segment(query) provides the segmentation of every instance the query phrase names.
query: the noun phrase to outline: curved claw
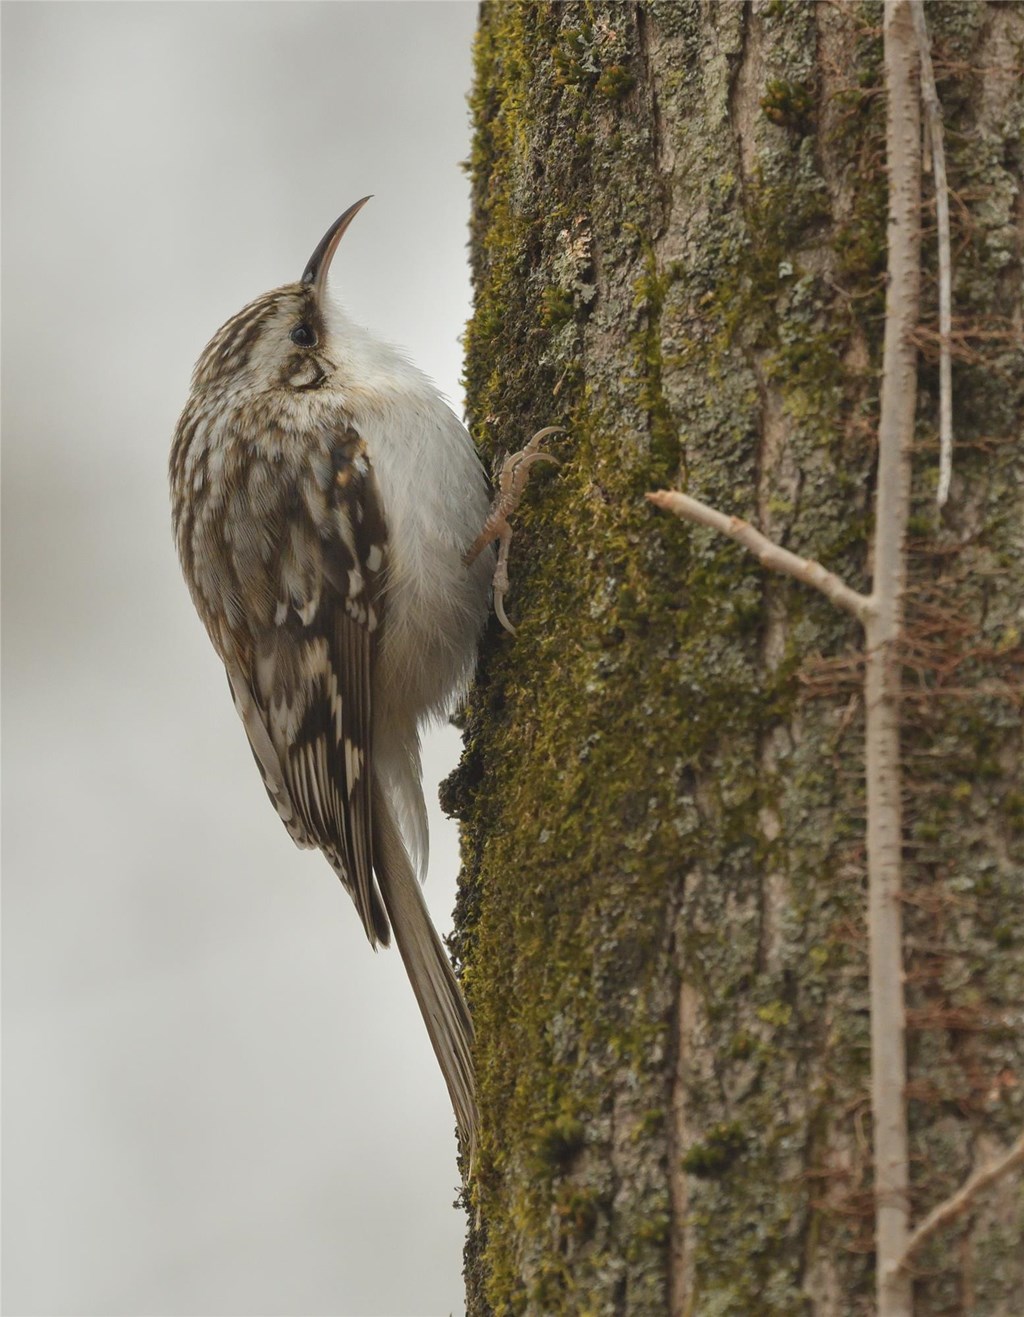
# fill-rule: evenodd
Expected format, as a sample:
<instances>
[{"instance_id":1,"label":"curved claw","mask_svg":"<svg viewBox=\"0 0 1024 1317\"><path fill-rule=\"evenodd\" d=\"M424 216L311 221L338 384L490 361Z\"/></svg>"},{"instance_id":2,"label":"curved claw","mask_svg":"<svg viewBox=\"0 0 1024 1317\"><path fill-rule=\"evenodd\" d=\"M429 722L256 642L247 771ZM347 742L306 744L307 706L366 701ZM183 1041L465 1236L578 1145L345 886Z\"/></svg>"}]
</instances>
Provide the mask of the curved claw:
<instances>
[{"instance_id":1,"label":"curved claw","mask_svg":"<svg viewBox=\"0 0 1024 1317\"><path fill-rule=\"evenodd\" d=\"M504 592L495 591L494 596L494 612L500 624L508 633L513 635L517 634L516 629L508 619L504 609L503 600Z\"/></svg>"},{"instance_id":2,"label":"curved claw","mask_svg":"<svg viewBox=\"0 0 1024 1317\"><path fill-rule=\"evenodd\" d=\"M514 456L512 469L512 473L517 473L521 470L527 469L536 462L546 460L561 467L561 462L552 454L542 451L524 452Z\"/></svg>"},{"instance_id":3,"label":"curved claw","mask_svg":"<svg viewBox=\"0 0 1024 1317\"><path fill-rule=\"evenodd\" d=\"M522 450L507 457L499 477L498 484L500 493L506 497L508 505L504 510L506 515L512 514L525 487L526 474L536 462L546 460L560 466L559 460L549 453L540 451L536 447L543 438L555 433L566 433L562 427L551 426L543 428L534 434Z\"/></svg>"},{"instance_id":4,"label":"curved claw","mask_svg":"<svg viewBox=\"0 0 1024 1317\"><path fill-rule=\"evenodd\" d=\"M552 434L568 433L562 426L548 426L536 432L522 450L506 458L498 479L498 493L486 522L475 542L463 557L466 565L470 565L484 548L495 539L499 540L499 553L493 580L493 603L495 614L504 629L513 635L517 632L505 614L503 599L508 587L507 560L512 531L508 520L516 510L526 485L530 468L537 462L545 460L561 466L559 460L549 453L541 451L537 447L542 440Z\"/></svg>"}]
</instances>

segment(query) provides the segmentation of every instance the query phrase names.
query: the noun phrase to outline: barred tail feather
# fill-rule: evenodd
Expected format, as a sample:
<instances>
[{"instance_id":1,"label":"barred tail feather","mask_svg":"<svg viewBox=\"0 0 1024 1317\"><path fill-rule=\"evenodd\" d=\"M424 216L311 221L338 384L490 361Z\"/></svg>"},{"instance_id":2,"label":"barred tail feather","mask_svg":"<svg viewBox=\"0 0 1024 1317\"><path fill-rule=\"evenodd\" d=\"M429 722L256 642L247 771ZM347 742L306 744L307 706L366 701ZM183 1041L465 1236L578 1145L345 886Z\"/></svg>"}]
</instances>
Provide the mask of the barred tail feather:
<instances>
[{"instance_id":1,"label":"barred tail feather","mask_svg":"<svg viewBox=\"0 0 1024 1317\"><path fill-rule=\"evenodd\" d=\"M373 808L374 850L376 876L397 944L448 1089L461 1134L471 1158L475 1145L477 1122L473 1060L473 1027L469 1011L444 946L432 923L408 855L384 792L378 788L374 794Z\"/></svg>"}]
</instances>

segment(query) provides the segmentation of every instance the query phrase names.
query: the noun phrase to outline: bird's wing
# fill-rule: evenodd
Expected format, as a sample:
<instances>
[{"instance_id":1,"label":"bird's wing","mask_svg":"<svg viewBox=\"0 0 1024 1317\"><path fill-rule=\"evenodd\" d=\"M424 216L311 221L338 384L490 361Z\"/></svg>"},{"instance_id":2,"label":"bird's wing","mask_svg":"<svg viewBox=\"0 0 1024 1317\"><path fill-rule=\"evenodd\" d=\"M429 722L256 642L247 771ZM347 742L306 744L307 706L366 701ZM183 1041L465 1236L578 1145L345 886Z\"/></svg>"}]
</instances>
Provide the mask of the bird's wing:
<instances>
[{"instance_id":1,"label":"bird's wing","mask_svg":"<svg viewBox=\"0 0 1024 1317\"><path fill-rule=\"evenodd\" d=\"M389 942L389 924L373 879L371 747L372 725L371 687L381 619L381 580L386 554L386 528L375 480L361 437L346 425L332 436L328 460L321 460L283 495L274 521L268 580L277 596L261 611L265 622L250 629L251 644L227 666L231 689L270 797L294 839L302 846L320 846L351 894L372 944Z\"/></svg>"}]
</instances>

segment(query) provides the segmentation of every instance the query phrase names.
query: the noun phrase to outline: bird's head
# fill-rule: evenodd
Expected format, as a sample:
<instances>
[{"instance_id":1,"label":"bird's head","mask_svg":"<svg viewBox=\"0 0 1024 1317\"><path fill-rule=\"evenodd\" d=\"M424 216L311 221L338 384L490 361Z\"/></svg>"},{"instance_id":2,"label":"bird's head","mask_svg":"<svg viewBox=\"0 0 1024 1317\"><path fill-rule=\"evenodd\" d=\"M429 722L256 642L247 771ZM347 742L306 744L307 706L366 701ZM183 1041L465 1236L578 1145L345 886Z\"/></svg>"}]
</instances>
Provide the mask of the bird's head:
<instances>
[{"instance_id":1,"label":"bird's head","mask_svg":"<svg viewBox=\"0 0 1024 1317\"><path fill-rule=\"evenodd\" d=\"M274 290L252 301L218 330L198 360L193 378L193 391L237 387L258 390L284 388L299 390L316 389L328 379L333 366L324 351L327 334L325 299L326 280L333 255L352 220L370 198L366 196L351 206L332 224L314 251L299 281Z\"/></svg>"}]
</instances>

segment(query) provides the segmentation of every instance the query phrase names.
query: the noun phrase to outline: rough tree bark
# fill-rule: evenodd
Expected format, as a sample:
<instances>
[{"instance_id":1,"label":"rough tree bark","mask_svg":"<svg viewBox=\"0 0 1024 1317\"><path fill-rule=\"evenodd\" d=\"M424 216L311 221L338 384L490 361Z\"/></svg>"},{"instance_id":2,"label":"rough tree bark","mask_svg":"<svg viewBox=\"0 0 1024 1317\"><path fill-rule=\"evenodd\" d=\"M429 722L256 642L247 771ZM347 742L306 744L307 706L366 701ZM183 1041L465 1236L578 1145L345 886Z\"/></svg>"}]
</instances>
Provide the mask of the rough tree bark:
<instances>
[{"instance_id":1,"label":"rough tree bark","mask_svg":"<svg viewBox=\"0 0 1024 1317\"><path fill-rule=\"evenodd\" d=\"M540 425L564 423L560 473L540 467L519 518L508 607L519 636L491 635L466 720L467 752L445 795L464 825L465 862L455 945L475 1016L483 1132L475 1170L467 1273L469 1314L861 1314L873 1309L870 1089L865 936L863 726L855 622L799 583L773 575L717 534L659 517L642 496L660 484L685 489L863 589L868 580L884 294L886 189L880 5L651 1L640 5L491 3L482 8L473 109L475 314L467 335L467 384L474 431L491 446L514 449ZM971 2L928 7L953 201L956 451L951 499L939 515L934 202L926 179L922 324L902 735L912 1223L919 1220L1024 1126L1024 881L1021 765L1024 355L1021 328L1024 7ZM931 1238L913 1262L916 1313L1014 1313L1024 1288L1019 1183L1007 1177Z\"/></svg>"}]
</instances>

